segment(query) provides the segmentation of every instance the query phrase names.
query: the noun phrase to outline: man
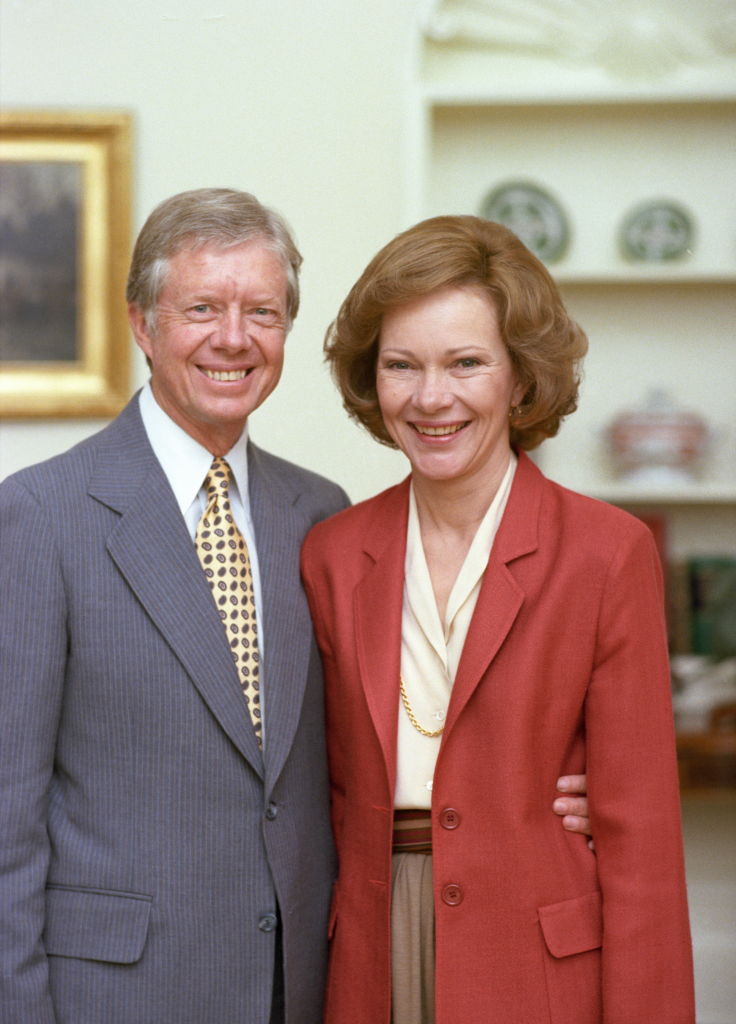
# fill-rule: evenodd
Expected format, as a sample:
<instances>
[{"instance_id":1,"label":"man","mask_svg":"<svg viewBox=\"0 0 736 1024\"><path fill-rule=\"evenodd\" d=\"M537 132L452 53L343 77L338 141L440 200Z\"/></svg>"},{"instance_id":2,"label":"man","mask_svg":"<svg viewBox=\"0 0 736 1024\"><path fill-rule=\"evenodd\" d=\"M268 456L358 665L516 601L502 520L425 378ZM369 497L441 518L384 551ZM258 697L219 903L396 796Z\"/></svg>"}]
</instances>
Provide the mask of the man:
<instances>
[{"instance_id":1,"label":"man","mask_svg":"<svg viewBox=\"0 0 736 1024\"><path fill-rule=\"evenodd\" d=\"M4 601L0 626L0 1019L6 1024L316 1024L321 1020L330 889L335 869L328 819L321 671L298 573L299 544L312 524L344 507L348 498L338 486L260 450L248 440L247 416L271 394L281 375L285 339L298 308L299 254L283 220L246 193L211 188L172 196L153 211L136 242L127 289L131 327L151 366L151 380L109 427L57 458L18 473L0 486L0 592ZM221 570L256 606L232 602L206 560L219 515L233 545ZM586 813L574 800L558 809Z\"/></svg>"}]
</instances>

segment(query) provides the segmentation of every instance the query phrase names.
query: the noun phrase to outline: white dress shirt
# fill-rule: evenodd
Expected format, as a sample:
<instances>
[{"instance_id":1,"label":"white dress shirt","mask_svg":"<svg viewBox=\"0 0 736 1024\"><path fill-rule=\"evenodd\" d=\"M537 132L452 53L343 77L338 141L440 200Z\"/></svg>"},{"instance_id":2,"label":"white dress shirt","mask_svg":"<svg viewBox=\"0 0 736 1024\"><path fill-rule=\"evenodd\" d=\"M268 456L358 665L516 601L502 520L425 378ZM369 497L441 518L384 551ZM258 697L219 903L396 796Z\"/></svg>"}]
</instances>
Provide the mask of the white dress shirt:
<instances>
[{"instance_id":1,"label":"white dress shirt","mask_svg":"<svg viewBox=\"0 0 736 1024\"><path fill-rule=\"evenodd\" d=\"M156 402L149 380L142 389L139 398L139 408L147 437L172 489L193 541L198 523L207 503L204 481L212 463L213 455L172 420ZM249 501L247 451L248 430L246 425L240 437L225 457L231 467L230 502L234 518L248 547L254 586L260 657L260 681L265 737L266 714L266 698L263 673L265 645L263 623L261 584L255 536Z\"/></svg>"},{"instance_id":2,"label":"white dress shirt","mask_svg":"<svg viewBox=\"0 0 736 1024\"><path fill-rule=\"evenodd\" d=\"M478 528L450 594L443 624L440 619L422 542L419 520L413 486L410 493L402 619L401 673L412 709L420 725L429 731L437 731L445 721L452 687L495 536L506 506L517 462L513 454L506 472L495 496ZM395 808L430 809L434 771L442 737L430 738L420 734L412 725L400 700L399 709Z\"/></svg>"}]
</instances>

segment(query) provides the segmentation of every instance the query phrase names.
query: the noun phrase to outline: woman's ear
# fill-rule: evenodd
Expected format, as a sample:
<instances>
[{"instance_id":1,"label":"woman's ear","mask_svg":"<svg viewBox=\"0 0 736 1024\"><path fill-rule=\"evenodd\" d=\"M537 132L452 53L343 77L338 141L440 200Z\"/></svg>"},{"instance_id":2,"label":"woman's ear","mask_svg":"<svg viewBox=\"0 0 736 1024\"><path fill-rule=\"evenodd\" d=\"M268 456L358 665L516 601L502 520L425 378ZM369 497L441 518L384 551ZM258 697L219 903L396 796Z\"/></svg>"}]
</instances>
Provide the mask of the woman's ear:
<instances>
[{"instance_id":1,"label":"woman's ear","mask_svg":"<svg viewBox=\"0 0 736 1024\"><path fill-rule=\"evenodd\" d=\"M517 379L517 381L511 395L511 403L512 407L518 407L522 405L525 396L528 390L528 386L525 385Z\"/></svg>"}]
</instances>

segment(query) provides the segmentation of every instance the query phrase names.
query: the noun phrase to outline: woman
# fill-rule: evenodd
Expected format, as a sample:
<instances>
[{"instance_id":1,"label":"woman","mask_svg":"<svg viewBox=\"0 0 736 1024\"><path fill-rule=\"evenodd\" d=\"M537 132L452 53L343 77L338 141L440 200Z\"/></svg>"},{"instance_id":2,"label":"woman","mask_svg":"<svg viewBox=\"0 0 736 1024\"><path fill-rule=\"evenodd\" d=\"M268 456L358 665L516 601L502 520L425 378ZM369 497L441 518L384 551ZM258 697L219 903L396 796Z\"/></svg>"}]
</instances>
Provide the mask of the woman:
<instances>
[{"instance_id":1,"label":"woman","mask_svg":"<svg viewBox=\"0 0 736 1024\"><path fill-rule=\"evenodd\" d=\"M656 550L649 530L627 513L571 492L545 479L525 452L557 432L562 418L577 407L578 367L588 341L567 315L549 273L508 229L473 217L439 217L421 223L395 238L373 259L349 294L326 339L326 352L347 408L380 442L402 449L411 465L410 479L314 528L303 549L303 572L325 669L334 827L340 863L331 923L331 961L326 1008L327 1024L643 1024L691 1024L695 1017L661 581ZM581 836L562 832L548 809L558 775L587 772L595 855Z\"/></svg>"}]
</instances>

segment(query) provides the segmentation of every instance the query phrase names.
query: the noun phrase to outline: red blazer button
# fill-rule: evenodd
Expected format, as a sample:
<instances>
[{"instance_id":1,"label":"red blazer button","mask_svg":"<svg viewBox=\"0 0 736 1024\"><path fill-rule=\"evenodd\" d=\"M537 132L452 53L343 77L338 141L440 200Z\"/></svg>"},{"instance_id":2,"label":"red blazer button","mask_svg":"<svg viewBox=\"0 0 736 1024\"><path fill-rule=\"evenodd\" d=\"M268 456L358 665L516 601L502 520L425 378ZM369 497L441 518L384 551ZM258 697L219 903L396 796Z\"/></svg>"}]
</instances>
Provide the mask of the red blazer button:
<instances>
[{"instance_id":1,"label":"red blazer button","mask_svg":"<svg viewBox=\"0 0 736 1024\"><path fill-rule=\"evenodd\" d=\"M442 900L449 906L456 906L462 903L464 896L463 889L457 884L451 883L444 886L441 893Z\"/></svg>"},{"instance_id":2,"label":"red blazer button","mask_svg":"<svg viewBox=\"0 0 736 1024\"><path fill-rule=\"evenodd\" d=\"M446 808L441 811L439 818L441 826L448 830L453 830L457 828L461 821L461 815L455 808Z\"/></svg>"}]
</instances>

